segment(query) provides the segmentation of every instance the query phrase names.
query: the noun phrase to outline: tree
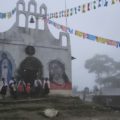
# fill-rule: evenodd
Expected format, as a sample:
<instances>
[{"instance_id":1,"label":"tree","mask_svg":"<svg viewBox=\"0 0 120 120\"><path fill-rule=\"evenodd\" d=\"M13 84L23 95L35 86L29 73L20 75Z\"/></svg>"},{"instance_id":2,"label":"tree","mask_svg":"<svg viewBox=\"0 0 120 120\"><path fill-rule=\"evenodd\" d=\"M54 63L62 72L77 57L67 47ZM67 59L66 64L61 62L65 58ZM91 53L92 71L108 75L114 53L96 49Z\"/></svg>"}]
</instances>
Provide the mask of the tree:
<instances>
[{"instance_id":1,"label":"tree","mask_svg":"<svg viewBox=\"0 0 120 120\"><path fill-rule=\"evenodd\" d=\"M109 88L107 87L112 88L110 87L115 88L119 88L120 86L120 77L116 77L119 75L114 75L116 76L112 76L105 78L102 79L102 83L103 83L105 88L106 87Z\"/></svg>"},{"instance_id":2,"label":"tree","mask_svg":"<svg viewBox=\"0 0 120 120\"><path fill-rule=\"evenodd\" d=\"M104 82L106 81L105 79L109 77L113 76L117 73L120 72L120 68L118 66L119 62L113 61L115 60L111 58L106 55L96 55L92 58L87 60L85 64L85 68L88 69L89 74L90 73L95 73L96 75L96 81L99 85L103 85L107 83L109 83L109 80L108 82Z\"/></svg>"}]
</instances>

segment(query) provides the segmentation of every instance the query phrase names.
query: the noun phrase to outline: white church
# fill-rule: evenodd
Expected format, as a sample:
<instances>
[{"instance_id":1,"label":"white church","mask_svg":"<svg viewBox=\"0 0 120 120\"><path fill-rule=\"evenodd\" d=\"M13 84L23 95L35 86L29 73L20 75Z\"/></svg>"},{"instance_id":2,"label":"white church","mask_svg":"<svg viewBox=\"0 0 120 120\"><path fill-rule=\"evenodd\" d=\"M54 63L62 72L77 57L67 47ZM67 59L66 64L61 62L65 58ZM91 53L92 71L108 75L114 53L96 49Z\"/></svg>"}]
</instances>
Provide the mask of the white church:
<instances>
[{"instance_id":1,"label":"white church","mask_svg":"<svg viewBox=\"0 0 120 120\"><path fill-rule=\"evenodd\" d=\"M72 88L71 66L71 52L70 37L68 33L60 32L59 34L59 38L57 39L52 35L48 27L47 23L41 20L42 21L44 25L42 29L41 29L39 25L40 21L39 19L44 17L47 16L47 8L45 4L42 4L39 8L39 12L37 12L37 4L35 0L30 0L28 3L28 11L26 8L26 4L24 0L18 0L16 7L16 21L12 28L4 33L0 33L0 79L5 78L6 82L8 85L10 80L13 76L18 81L22 79L23 80L27 83L27 82L31 83L32 86L34 81L34 80L39 77L40 79L45 78L49 78L50 82L50 86L51 92L59 94L64 93L70 93ZM20 19L21 21L23 17L24 18L22 22L24 23L24 27L20 27ZM34 28L31 28L28 26L34 22ZM63 45L63 42L66 42L66 45ZM31 11L31 7L35 9ZM2 80L0 83L2 86Z\"/></svg>"}]
</instances>

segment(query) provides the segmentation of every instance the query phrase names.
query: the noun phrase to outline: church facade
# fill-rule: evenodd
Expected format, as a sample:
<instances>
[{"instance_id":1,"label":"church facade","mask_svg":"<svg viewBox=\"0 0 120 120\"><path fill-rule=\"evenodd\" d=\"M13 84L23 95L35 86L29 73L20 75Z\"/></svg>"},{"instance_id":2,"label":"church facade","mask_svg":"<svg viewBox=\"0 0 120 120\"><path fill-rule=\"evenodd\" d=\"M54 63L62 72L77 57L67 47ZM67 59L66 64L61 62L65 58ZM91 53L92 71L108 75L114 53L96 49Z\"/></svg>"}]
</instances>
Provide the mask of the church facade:
<instances>
[{"instance_id":1,"label":"church facade","mask_svg":"<svg viewBox=\"0 0 120 120\"><path fill-rule=\"evenodd\" d=\"M29 82L33 85L34 80L38 78L42 79L43 78L49 78L50 81L51 91L64 90L64 91L71 90L72 86L71 77L71 53L70 38L68 33L60 32L59 35L59 39L56 39L51 33L49 29L48 25L44 20L44 29L39 29L39 19L44 17L47 16L47 8L45 4L42 4L39 8L39 14L37 11L37 5L35 0L30 0L28 3L28 10L26 10L26 6L24 0L20 0L17 2L16 15L16 21L12 28L4 33L0 33L0 79L5 78L7 83L9 84L9 80L14 76L17 80L23 79L26 83ZM29 29L30 17L31 15L34 19L34 29L30 28ZM21 14L25 18L22 22L24 23L24 27L20 27L20 20ZM31 7L33 7L33 11L31 11ZM63 42L67 43L65 44L67 45L63 45Z\"/></svg>"}]
</instances>

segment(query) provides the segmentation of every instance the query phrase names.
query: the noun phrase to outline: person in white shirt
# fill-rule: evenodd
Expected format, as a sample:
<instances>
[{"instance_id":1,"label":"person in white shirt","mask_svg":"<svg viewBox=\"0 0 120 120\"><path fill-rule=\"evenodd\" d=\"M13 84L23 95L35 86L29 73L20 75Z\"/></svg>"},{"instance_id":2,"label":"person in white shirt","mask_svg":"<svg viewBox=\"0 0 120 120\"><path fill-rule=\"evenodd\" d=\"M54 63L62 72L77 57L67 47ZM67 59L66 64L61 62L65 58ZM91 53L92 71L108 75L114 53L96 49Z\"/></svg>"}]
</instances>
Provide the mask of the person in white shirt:
<instances>
[{"instance_id":1,"label":"person in white shirt","mask_svg":"<svg viewBox=\"0 0 120 120\"><path fill-rule=\"evenodd\" d=\"M12 78L9 82L9 84L10 94L12 98L17 98L17 87L16 82L13 76Z\"/></svg>"},{"instance_id":2,"label":"person in white shirt","mask_svg":"<svg viewBox=\"0 0 120 120\"><path fill-rule=\"evenodd\" d=\"M35 81L34 79L34 85L35 91L35 95L38 96L42 94L42 82L38 77Z\"/></svg>"}]
</instances>

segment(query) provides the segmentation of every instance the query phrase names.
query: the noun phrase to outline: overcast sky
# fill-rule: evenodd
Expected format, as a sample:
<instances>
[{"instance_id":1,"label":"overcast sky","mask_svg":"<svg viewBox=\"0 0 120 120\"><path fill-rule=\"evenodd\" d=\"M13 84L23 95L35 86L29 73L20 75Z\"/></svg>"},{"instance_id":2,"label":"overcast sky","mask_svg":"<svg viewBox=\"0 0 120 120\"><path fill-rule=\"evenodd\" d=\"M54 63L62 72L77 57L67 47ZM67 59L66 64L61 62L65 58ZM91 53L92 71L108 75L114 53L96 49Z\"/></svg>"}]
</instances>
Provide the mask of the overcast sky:
<instances>
[{"instance_id":1,"label":"overcast sky","mask_svg":"<svg viewBox=\"0 0 120 120\"><path fill-rule=\"evenodd\" d=\"M107 7L102 7L95 10L92 10L88 12L84 13L80 13L67 18L67 26L74 29L75 30L79 30L83 32L110 39L118 41L120 41L120 12L120 3L118 3L114 5L110 5ZM95 81L95 77L94 74L89 74L87 70L84 68L85 62L87 59L92 58L94 55L99 54L105 54L113 58L117 61L120 61L120 48L115 48L115 47L102 44L90 41L91 40L84 39L84 40L76 36L72 35L70 35L71 42L72 54L76 59L72 61L72 80L73 85L78 85L80 90L82 90L85 86L92 88L95 84L94 79ZM39 8L40 4L45 3L48 9L48 13L60 11L65 9L65 0L36 0L38 6ZM12 10L16 5L17 0L0 0L0 12L6 12ZM3 20L0 19L0 32L3 32L7 30L14 24L15 20L15 14L12 18ZM77 6L92 0L66 0L66 4L67 8L77 7ZM56 39L57 37L58 39L60 30L58 30L52 26L50 24L49 26L50 30ZM51 19L59 24L66 25L66 19L64 18L60 18L56 19ZM29 0L25 0L26 4L27 4Z\"/></svg>"}]
</instances>

